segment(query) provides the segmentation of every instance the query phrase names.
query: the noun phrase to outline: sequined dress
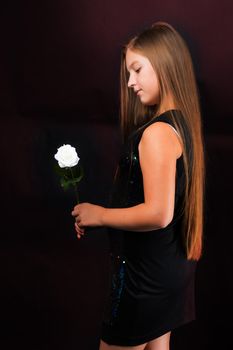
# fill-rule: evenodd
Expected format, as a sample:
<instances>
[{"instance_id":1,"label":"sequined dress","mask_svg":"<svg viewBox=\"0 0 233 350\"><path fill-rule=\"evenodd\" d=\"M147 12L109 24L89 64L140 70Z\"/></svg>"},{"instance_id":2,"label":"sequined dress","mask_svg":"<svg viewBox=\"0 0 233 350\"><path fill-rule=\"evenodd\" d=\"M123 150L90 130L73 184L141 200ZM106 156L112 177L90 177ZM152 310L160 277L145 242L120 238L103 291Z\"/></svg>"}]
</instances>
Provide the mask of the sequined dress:
<instances>
[{"instance_id":1,"label":"sequined dress","mask_svg":"<svg viewBox=\"0 0 233 350\"><path fill-rule=\"evenodd\" d=\"M182 220L181 203L184 193L185 180L184 173L183 155L177 159L176 169L175 209L173 219L165 228L144 232L135 232L109 228L110 250L110 281L108 297L104 309L101 333L101 339L110 345L133 346L143 344L195 319L195 279L196 261L186 259L181 236L181 224ZM167 123L174 127L171 114L179 119L179 110L170 110L154 118L139 131L132 134L123 148L116 175L112 193L111 206L121 208L133 206L144 202L143 181L139 160L138 146L143 132L147 126L155 122L160 121ZM187 145L191 145L187 129L185 135Z\"/></svg>"}]
</instances>

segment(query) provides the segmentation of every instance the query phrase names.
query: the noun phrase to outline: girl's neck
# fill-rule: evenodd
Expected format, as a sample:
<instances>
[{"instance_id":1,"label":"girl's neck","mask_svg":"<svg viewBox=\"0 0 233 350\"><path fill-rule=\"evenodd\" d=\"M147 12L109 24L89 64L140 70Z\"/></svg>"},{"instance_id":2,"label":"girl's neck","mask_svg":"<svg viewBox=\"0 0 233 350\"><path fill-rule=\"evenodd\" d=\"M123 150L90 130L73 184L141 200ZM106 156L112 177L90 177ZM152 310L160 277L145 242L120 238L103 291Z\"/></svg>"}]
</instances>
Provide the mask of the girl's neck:
<instances>
[{"instance_id":1,"label":"girl's neck","mask_svg":"<svg viewBox=\"0 0 233 350\"><path fill-rule=\"evenodd\" d=\"M172 98L168 96L167 97L160 106L161 107L157 110L156 115L160 115L160 114L164 113L169 110L176 109L176 107L174 103Z\"/></svg>"}]
</instances>

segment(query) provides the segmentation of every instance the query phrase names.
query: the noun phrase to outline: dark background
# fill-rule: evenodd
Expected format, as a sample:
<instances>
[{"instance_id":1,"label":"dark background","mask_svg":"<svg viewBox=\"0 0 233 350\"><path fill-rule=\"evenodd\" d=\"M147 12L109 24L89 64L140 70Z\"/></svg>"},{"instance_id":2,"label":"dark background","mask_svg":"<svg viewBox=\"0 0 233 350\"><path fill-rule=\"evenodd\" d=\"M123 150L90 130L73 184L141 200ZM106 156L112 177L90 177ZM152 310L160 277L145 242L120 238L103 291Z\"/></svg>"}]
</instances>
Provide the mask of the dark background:
<instances>
[{"instance_id":1,"label":"dark background","mask_svg":"<svg viewBox=\"0 0 233 350\"><path fill-rule=\"evenodd\" d=\"M0 345L2 349L13 349L20 346L30 350L59 349L98 350L102 312L108 284L109 270L109 241L105 229L92 230L81 240L76 239L71 211L75 203L74 192L63 193L59 185L59 180L53 170L54 156L58 147L67 142L76 147L85 170L85 176L79 187L81 200L107 206L108 196L119 153L119 71L121 46L131 37L156 21L163 20L172 24L185 38L193 57L201 100L205 141L207 173L204 255L198 264L196 280L196 298L197 320L172 332L171 349L212 349L215 344L221 349L232 346L232 303L233 284L232 264L233 244L231 223L233 123L232 102L233 53L232 34L233 6L230 0L215 1L199 0L127 1L36 0L32 1L11 1L0 3L1 52L0 56L1 182L0 295Z\"/></svg>"}]
</instances>

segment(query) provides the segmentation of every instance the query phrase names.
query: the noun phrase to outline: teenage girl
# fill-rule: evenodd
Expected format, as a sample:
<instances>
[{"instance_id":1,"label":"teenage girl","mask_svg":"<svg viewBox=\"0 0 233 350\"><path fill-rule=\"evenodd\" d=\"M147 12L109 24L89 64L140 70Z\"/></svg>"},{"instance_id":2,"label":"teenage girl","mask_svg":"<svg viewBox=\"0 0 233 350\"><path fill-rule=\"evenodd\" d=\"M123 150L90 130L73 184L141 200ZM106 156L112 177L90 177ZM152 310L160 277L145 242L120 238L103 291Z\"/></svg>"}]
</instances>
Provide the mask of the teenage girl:
<instances>
[{"instance_id":1,"label":"teenage girl","mask_svg":"<svg viewBox=\"0 0 233 350\"><path fill-rule=\"evenodd\" d=\"M88 203L82 203L75 206L71 214L75 217L75 229L79 239L84 235L86 228L102 226L109 228L112 238L121 237L123 249L119 252L111 251L111 283L103 317L100 345L100 350L118 350L122 349L147 350L168 350L170 337L172 330L195 319L195 277L196 263L200 259L203 248L203 205L204 183L204 158L201 119L197 89L191 56L183 38L170 24L158 22L129 41L122 51L121 74L121 123L123 142L122 153L115 176L110 207L106 208Z\"/></svg>"}]
</instances>

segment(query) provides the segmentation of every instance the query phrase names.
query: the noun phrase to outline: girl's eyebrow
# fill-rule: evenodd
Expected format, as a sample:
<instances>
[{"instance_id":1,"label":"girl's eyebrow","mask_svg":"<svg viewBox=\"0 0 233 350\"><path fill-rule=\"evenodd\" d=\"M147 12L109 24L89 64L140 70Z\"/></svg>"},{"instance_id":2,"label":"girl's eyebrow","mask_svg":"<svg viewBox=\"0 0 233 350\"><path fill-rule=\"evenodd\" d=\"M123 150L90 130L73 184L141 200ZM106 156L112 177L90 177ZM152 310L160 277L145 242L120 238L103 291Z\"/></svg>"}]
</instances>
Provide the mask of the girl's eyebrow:
<instances>
[{"instance_id":1,"label":"girl's eyebrow","mask_svg":"<svg viewBox=\"0 0 233 350\"><path fill-rule=\"evenodd\" d=\"M136 60L134 61L130 64L128 68L127 67L126 65L127 70L128 70L136 63L140 63Z\"/></svg>"}]
</instances>

